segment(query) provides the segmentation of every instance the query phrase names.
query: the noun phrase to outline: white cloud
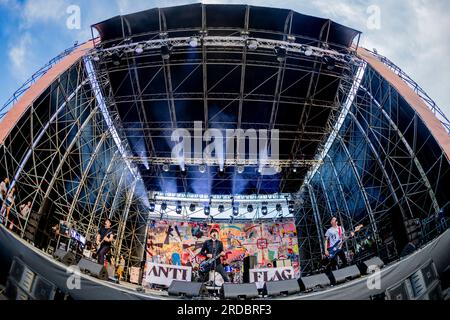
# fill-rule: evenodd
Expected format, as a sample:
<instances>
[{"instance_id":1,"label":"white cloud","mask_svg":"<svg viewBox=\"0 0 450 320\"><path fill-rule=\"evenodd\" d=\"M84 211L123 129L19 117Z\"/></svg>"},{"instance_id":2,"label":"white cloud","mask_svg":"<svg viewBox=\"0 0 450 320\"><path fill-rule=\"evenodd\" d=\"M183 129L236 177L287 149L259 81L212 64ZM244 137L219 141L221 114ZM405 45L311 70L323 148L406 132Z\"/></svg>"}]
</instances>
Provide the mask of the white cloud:
<instances>
[{"instance_id":1,"label":"white cloud","mask_svg":"<svg viewBox=\"0 0 450 320\"><path fill-rule=\"evenodd\" d=\"M65 0L28 0L23 6L22 10L22 14L25 26L28 27L35 23L40 22L48 22L59 21L66 17L66 9L71 3Z\"/></svg>"},{"instance_id":2,"label":"white cloud","mask_svg":"<svg viewBox=\"0 0 450 320\"><path fill-rule=\"evenodd\" d=\"M32 43L32 36L28 33L26 33L20 37L16 43L9 48L8 55L12 65L12 68L15 72L14 76L19 79L22 80L29 76L28 67L30 59L30 54Z\"/></svg>"}]
</instances>

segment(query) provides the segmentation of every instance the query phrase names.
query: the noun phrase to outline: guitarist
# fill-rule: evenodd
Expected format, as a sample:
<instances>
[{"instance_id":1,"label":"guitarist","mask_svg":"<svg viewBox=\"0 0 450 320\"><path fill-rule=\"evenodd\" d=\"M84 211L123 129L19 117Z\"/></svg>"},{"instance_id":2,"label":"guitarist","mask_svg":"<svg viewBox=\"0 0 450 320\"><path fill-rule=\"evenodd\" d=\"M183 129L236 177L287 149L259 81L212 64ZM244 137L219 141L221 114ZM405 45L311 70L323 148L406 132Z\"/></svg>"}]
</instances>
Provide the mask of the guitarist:
<instances>
[{"instance_id":1,"label":"guitarist","mask_svg":"<svg viewBox=\"0 0 450 320\"><path fill-rule=\"evenodd\" d=\"M344 250L342 250L342 246L344 242L345 238L345 232L343 227L338 225L338 221L336 217L332 217L331 222L330 220L331 226L326 232L325 235L325 253L326 257L330 258L330 254L327 249L334 246L339 242L340 242L339 250L334 257L330 259L327 268L328 273L337 268L338 263L337 258L341 260L343 268L347 266L347 261ZM350 237L354 237L354 232L350 232Z\"/></svg>"},{"instance_id":2,"label":"guitarist","mask_svg":"<svg viewBox=\"0 0 450 320\"><path fill-rule=\"evenodd\" d=\"M97 260L99 264L103 265L105 260L105 256L107 255L111 248L114 237L111 227L111 221L107 218L104 223L104 226L100 227L100 228L96 237L97 249Z\"/></svg>"},{"instance_id":3,"label":"guitarist","mask_svg":"<svg viewBox=\"0 0 450 320\"><path fill-rule=\"evenodd\" d=\"M210 239L206 240L203 244L200 254L210 259L220 254L217 258L214 263L213 269L220 274L225 282L230 282L230 281L221 263L221 257L225 256L225 254L222 242L218 238L219 230L213 227L210 232ZM201 274L201 278L203 282L208 274L208 272Z\"/></svg>"}]
</instances>

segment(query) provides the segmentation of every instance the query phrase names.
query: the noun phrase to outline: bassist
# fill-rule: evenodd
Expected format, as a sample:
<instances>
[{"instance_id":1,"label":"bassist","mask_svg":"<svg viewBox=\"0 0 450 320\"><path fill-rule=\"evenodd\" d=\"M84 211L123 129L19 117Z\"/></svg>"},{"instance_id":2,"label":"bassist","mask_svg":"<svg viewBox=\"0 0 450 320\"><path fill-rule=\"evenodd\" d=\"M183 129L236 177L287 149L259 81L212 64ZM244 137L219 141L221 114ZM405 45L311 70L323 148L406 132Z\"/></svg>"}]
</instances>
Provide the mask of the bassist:
<instances>
[{"instance_id":1,"label":"bassist","mask_svg":"<svg viewBox=\"0 0 450 320\"><path fill-rule=\"evenodd\" d=\"M221 257L225 256L225 254L222 242L218 238L218 229L213 228L210 232L210 239L205 241L200 252L200 254L205 256L209 259L214 258L212 257L218 256L214 261L213 269L220 274L225 282L229 282L229 279L221 263ZM204 280L208 274L206 271L205 273L201 274L201 278Z\"/></svg>"},{"instance_id":2,"label":"bassist","mask_svg":"<svg viewBox=\"0 0 450 320\"><path fill-rule=\"evenodd\" d=\"M338 265L337 258L341 259L342 267L347 267L347 261L344 250L342 250L342 246L345 240L346 240L345 236L345 232L343 227L338 225L338 221L336 217L332 217L330 222L331 226L325 234L325 254L329 261L327 268L327 271L330 272L336 269ZM339 249L335 255L331 257L330 253L328 249L333 247L337 244ZM350 237L354 237L354 232L350 232Z\"/></svg>"}]
</instances>

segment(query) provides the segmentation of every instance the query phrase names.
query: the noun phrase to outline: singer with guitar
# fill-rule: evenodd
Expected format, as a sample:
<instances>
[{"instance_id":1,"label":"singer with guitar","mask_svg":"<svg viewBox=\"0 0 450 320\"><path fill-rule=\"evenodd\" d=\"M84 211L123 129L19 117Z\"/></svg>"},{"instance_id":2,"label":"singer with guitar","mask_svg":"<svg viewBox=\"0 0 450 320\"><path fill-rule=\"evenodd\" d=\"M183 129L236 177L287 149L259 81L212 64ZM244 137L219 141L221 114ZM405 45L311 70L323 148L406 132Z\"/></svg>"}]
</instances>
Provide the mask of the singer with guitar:
<instances>
[{"instance_id":1,"label":"singer with guitar","mask_svg":"<svg viewBox=\"0 0 450 320\"><path fill-rule=\"evenodd\" d=\"M203 283L210 270L214 270L220 274L225 282L230 282L229 278L225 271L221 262L221 257L225 256L225 254L222 242L218 240L219 230L214 228L209 231L210 239L205 241L200 252L200 254L207 257L207 260L201 263L200 268L200 276Z\"/></svg>"},{"instance_id":2,"label":"singer with guitar","mask_svg":"<svg viewBox=\"0 0 450 320\"><path fill-rule=\"evenodd\" d=\"M338 257L342 263L342 267L346 267L348 263L346 257L345 253L343 249L343 245L345 241L353 237L363 226L358 226L355 230L351 232L349 237L345 235L345 231L343 227L338 225L338 221L336 217L332 217L330 222L331 226L325 234L325 255L328 259L327 273L329 273L337 268L338 264Z\"/></svg>"},{"instance_id":3,"label":"singer with guitar","mask_svg":"<svg viewBox=\"0 0 450 320\"><path fill-rule=\"evenodd\" d=\"M105 260L105 257L108 253L111 248L114 237L113 232L111 228L111 221L107 218L104 223L104 226L100 227L100 228L96 237L97 251L97 259L98 263L103 265Z\"/></svg>"}]
</instances>

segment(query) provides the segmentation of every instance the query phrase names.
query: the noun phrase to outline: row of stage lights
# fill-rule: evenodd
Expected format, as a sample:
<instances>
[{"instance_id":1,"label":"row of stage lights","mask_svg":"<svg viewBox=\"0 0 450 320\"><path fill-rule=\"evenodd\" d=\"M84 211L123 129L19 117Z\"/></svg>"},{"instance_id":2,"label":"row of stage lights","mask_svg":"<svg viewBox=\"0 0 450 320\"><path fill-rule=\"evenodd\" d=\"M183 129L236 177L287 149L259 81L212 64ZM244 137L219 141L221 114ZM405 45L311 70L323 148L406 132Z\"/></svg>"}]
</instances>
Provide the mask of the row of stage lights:
<instances>
[{"instance_id":1,"label":"row of stage lights","mask_svg":"<svg viewBox=\"0 0 450 320\"><path fill-rule=\"evenodd\" d=\"M207 169L206 164L200 164L198 169L201 174L205 173ZM237 165L236 167L237 173L242 174L245 170L245 166L243 165ZM161 169L165 172L169 172L170 170L170 165L168 164L163 164ZM297 173L298 169L297 167L292 167L291 170L293 173ZM181 170L184 174L186 172L186 168L181 166ZM258 166L257 172L260 173L262 172L262 168ZM224 169L223 168L219 168L219 173L224 173ZM278 167L277 170L278 174L282 171L281 167Z\"/></svg>"},{"instance_id":2,"label":"row of stage lights","mask_svg":"<svg viewBox=\"0 0 450 320\"><path fill-rule=\"evenodd\" d=\"M232 204L232 212L233 216L239 216L239 205L235 203L233 199ZM261 208L261 214L265 217L268 213L268 203L263 201ZM177 201L175 210L176 214L181 215L183 206L181 201ZM203 210L205 216L209 216L211 211L211 203L209 203L204 205ZM288 203L288 209L290 214L294 214L295 210L295 202L291 200ZM192 202L189 206L189 211L193 214L196 210L196 204ZM149 210L151 213L155 212L156 205L153 200L150 204ZM223 213L225 210L225 205L221 204L217 206L219 213ZM161 202L161 211L167 211L167 202ZM281 214L282 211L282 206L279 202L274 209ZM251 214L254 210L254 207L251 203L247 207L247 212Z\"/></svg>"},{"instance_id":3,"label":"row of stage lights","mask_svg":"<svg viewBox=\"0 0 450 320\"><path fill-rule=\"evenodd\" d=\"M288 49L283 45L274 47L274 53L280 63L286 61ZM170 59L173 47L170 43L161 45L160 49L160 53L163 60L167 60ZM328 70L334 70L337 62L335 58L329 55L321 56L323 62ZM250 38L246 40L246 45L249 51L253 51L257 50L259 46L259 43L257 39ZM187 41L187 43L190 47L195 48L202 44L202 37L192 36ZM310 46L302 45L300 50L305 56L309 57L314 55L314 50ZM113 65L118 66L122 63L122 55L116 52L111 55L111 58ZM139 43L134 48L134 52L139 55L143 53L146 48L145 44ZM351 55L345 55L343 59L347 62L351 62L353 58ZM95 61L100 61L100 56L94 54L93 59ZM294 42L296 38L291 36L287 38L289 42Z\"/></svg>"}]
</instances>

